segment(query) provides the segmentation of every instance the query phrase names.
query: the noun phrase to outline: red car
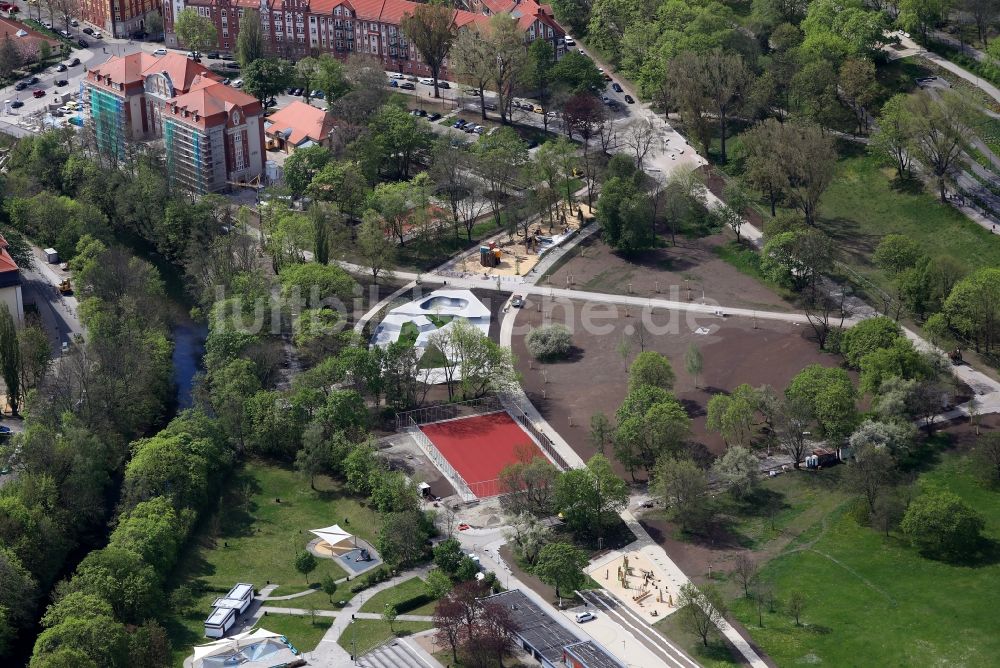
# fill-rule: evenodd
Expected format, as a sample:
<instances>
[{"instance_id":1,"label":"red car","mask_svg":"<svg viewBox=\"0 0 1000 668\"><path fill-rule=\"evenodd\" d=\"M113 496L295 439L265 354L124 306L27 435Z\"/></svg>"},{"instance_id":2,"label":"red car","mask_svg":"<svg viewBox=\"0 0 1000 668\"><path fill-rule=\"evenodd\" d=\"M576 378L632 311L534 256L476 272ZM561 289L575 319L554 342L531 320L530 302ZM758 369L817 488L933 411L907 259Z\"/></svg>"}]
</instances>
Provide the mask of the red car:
<instances>
[{"instance_id":1,"label":"red car","mask_svg":"<svg viewBox=\"0 0 1000 668\"><path fill-rule=\"evenodd\" d=\"M45 91L41 89L34 89L32 92L33 97L36 98L40 98L45 96Z\"/></svg>"}]
</instances>

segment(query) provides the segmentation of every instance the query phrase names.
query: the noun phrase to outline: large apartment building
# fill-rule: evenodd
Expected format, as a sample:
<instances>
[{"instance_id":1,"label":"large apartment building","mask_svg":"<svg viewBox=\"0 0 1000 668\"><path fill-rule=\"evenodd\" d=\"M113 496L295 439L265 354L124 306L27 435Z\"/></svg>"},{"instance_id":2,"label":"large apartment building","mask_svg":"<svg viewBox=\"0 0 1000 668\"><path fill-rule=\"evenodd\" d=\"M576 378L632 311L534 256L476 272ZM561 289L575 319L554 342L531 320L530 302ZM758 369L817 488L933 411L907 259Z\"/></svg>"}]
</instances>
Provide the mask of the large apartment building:
<instances>
[{"instance_id":1,"label":"large apartment building","mask_svg":"<svg viewBox=\"0 0 1000 668\"><path fill-rule=\"evenodd\" d=\"M194 8L203 16L212 19L216 26L219 50L230 52L234 50L241 20L248 11L259 11L267 49L274 55L295 60L306 56L327 53L343 58L353 53L367 54L381 59L385 69L423 76L431 73L400 29L403 16L413 13L418 3L407 0L169 0L164 9L167 45L179 46L173 30L174 16L185 8ZM459 29L485 25L491 15L507 13L516 17L525 37L526 44L538 39L545 39L551 42L558 55L563 53L565 32L555 20L551 7L532 0L470 0L466 9L455 9L455 25Z\"/></svg>"},{"instance_id":2,"label":"large apartment building","mask_svg":"<svg viewBox=\"0 0 1000 668\"><path fill-rule=\"evenodd\" d=\"M163 140L168 175L172 184L196 193L224 191L234 183L251 182L265 172L265 162L263 110L256 98L223 84L220 78L201 65L177 53L159 57L141 52L111 59L88 71L84 83L85 96L98 150L108 155L124 157L125 142Z\"/></svg>"},{"instance_id":3,"label":"large apartment building","mask_svg":"<svg viewBox=\"0 0 1000 668\"><path fill-rule=\"evenodd\" d=\"M145 31L145 23L149 14L162 12L162 0L79 0L79 16L86 22L95 26L116 38L126 38Z\"/></svg>"}]
</instances>

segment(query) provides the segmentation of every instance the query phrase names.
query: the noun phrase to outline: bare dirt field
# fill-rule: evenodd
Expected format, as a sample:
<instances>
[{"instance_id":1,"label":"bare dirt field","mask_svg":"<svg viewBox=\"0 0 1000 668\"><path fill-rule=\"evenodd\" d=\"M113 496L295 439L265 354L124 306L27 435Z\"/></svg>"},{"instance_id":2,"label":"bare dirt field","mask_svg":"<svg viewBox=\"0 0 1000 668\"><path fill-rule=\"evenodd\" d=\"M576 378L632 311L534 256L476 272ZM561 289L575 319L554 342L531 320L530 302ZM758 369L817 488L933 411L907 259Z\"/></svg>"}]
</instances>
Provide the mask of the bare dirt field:
<instances>
[{"instance_id":1,"label":"bare dirt field","mask_svg":"<svg viewBox=\"0 0 1000 668\"><path fill-rule=\"evenodd\" d=\"M512 344L525 391L543 415L584 460L597 451L589 441L589 422L592 415L602 411L611 419L626 394L627 365L643 347L665 354L671 361L677 378L674 391L692 418L693 439L717 454L725 448L721 437L705 430L705 407L712 394L731 390L742 382L753 385L770 384L781 392L797 372L813 362L836 367L840 358L819 352L809 328L788 323L758 320L755 329L753 319L725 318L656 311L649 320L653 327L676 322L675 333L652 335L634 310L626 319L623 308L603 305L594 308L610 315L599 323L608 331L599 334L582 326L586 315L583 302L573 302L570 315L562 305L547 305L541 309L530 299L517 316ZM561 322L571 328L575 350L568 361L545 364L532 360L523 341L530 328L542 325L547 313L551 322ZM684 369L684 355L691 343L699 347L705 364L698 387ZM629 350L627 361L622 356L623 341ZM709 328L709 334L696 334L698 327ZM628 476L620 466L619 473Z\"/></svg>"},{"instance_id":2,"label":"bare dirt field","mask_svg":"<svg viewBox=\"0 0 1000 668\"><path fill-rule=\"evenodd\" d=\"M718 257L712 249L723 245L732 238L726 234L717 234L693 240L677 236L678 245L645 252L628 259L618 256L596 234L584 241L542 281L543 285L618 294L629 294L701 301L702 296L721 305L765 310L794 311L793 305L769 288L749 277Z\"/></svg>"}]
</instances>

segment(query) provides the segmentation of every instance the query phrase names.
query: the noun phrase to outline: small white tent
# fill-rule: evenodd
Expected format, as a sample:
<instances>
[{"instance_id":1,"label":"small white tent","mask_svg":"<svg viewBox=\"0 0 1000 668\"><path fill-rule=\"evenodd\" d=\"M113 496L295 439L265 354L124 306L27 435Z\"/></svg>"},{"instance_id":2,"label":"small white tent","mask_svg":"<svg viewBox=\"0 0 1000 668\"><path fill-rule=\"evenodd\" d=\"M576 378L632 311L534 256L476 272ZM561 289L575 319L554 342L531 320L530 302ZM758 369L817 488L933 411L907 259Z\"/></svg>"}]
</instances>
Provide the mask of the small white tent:
<instances>
[{"instance_id":1,"label":"small white tent","mask_svg":"<svg viewBox=\"0 0 1000 668\"><path fill-rule=\"evenodd\" d=\"M318 537L332 547L353 537L352 534L345 531L336 524L322 529L310 530L310 532Z\"/></svg>"},{"instance_id":2,"label":"small white tent","mask_svg":"<svg viewBox=\"0 0 1000 668\"><path fill-rule=\"evenodd\" d=\"M280 634L262 629L258 629L195 647L192 668L221 668L225 666L243 665L263 668L284 665L293 660L296 654Z\"/></svg>"}]
</instances>

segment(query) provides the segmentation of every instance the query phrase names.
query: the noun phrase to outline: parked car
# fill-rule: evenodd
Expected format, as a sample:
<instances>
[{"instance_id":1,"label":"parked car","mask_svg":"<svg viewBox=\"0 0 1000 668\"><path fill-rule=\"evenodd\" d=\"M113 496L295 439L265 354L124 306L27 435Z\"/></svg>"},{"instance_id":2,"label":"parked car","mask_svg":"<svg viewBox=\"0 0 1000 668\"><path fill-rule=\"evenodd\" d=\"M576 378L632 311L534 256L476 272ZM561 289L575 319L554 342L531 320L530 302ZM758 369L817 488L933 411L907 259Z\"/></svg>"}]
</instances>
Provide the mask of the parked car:
<instances>
[{"instance_id":1,"label":"parked car","mask_svg":"<svg viewBox=\"0 0 1000 668\"><path fill-rule=\"evenodd\" d=\"M234 61L230 61L225 64L225 67L231 69L240 69L240 65L239 63Z\"/></svg>"},{"instance_id":2,"label":"parked car","mask_svg":"<svg viewBox=\"0 0 1000 668\"><path fill-rule=\"evenodd\" d=\"M477 96L481 96L482 92L478 89L467 89L463 91L465 95Z\"/></svg>"},{"instance_id":3,"label":"parked car","mask_svg":"<svg viewBox=\"0 0 1000 668\"><path fill-rule=\"evenodd\" d=\"M72 36L70 32L66 30L60 30L59 33L62 36L66 38L71 38L71 35Z\"/></svg>"},{"instance_id":4,"label":"parked car","mask_svg":"<svg viewBox=\"0 0 1000 668\"><path fill-rule=\"evenodd\" d=\"M231 86L234 88L239 89L243 87L243 80L241 79L237 79L232 82Z\"/></svg>"},{"instance_id":5,"label":"parked car","mask_svg":"<svg viewBox=\"0 0 1000 668\"><path fill-rule=\"evenodd\" d=\"M186 55L187 58L196 60L200 58L201 56L200 52L196 51L189 51Z\"/></svg>"},{"instance_id":6,"label":"parked car","mask_svg":"<svg viewBox=\"0 0 1000 668\"><path fill-rule=\"evenodd\" d=\"M580 55L587 56L586 52L581 48L577 50Z\"/></svg>"},{"instance_id":7,"label":"parked car","mask_svg":"<svg viewBox=\"0 0 1000 668\"><path fill-rule=\"evenodd\" d=\"M418 78L412 75L405 75L404 77L407 81L412 82L416 82Z\"/></svg>"},{"instance_id":8,"label":"parked car","mask_svg":"<svg viewBox=\"0 0 1000 668\"><path fill-rule=\"evenodd\" d=\"M28 86L27 82L22 81L17 83L14 87L16 91L20 91L25 90Z\"/></svg>"},{"instance_id":9,"label":"parked car","mask_svg":"<svg viewBox=\"0 0 1000 668\"><path fill-rule=\"evenodd\" d=\"M55 68L57 72L64 72L68 70L67 66L63 63L59 63Z\"/></svg>"},{"instance_id":10,"label":"parked car","mask_svg":"<svg viewBox=\"0 0 1000 668\"><path fill-rule=\"evenodd\" d=\"M63 87L68 86L69 82L65 79L59 79L54 82L55 87Z\"/></svg>"},{"instance_id":11,"label":"parked car","mask_svg":"<svg viewBox=\"0 0 1000 668\"><path fill-rule=\"evenodd\" d=\"M626 94L624 97L625 101L629 104L633 104L635 102L634 98L630 95Z\"/></svg>"},{"instance_id":12,"label":"parked car","mask_svg":"<svg viewBox=\"0 0 1000 668\"><path fill-rule=\"evenodd\" d=\"M566 46L571 47L575 46L576 45L576 41L571 37L570 36L566 36L564 42Z\"/></svg>"},{"instance_id":13,"label":"parked car","mask_svg":"<svg viewBox=\"0 0 1000 668\"><path fill-rule=\"evenodd\" d=\"M220 59L220 53L215 51L207 53L207 58L212 59Z\"/></svg>"},{"instance_id":14,"label":"parked car","mask_svg":"<svg viewBox=\"0 0 1000 668\"><path fill-rule=\"evenodd\" d=\"M604 80L608 82L612 81L612 77L608 74L607 73L603 73L602 75Z\"/></svg>"},{"instance_id":15,"label":"parked car","mask_svg":"<svg viewBox=\"0 0 1000 668\"><path fill-rule=\"evenodd\" d=\"M35 76L32 76L25 80L25 82L29 85L39 84L39 77Z\"/></svg>"},{"instance_id":16,"label":"parked car","mask_svg":"<svg viewBox=\"0 0 1000 668\"><path fill-rule=\"evenodd\" d=\"M45 21L44 23L43 21L43 26L48 29L51 30L52 28L53 27L51 22L47 21Z\"/></svg>"},{"instance_id":17,"label":"parked car","mask_svg":"<svg viewBox=\"0 0 1000 668\"><path fill-rule=\"evenodd\" d=\"M419 81L420 84L425 85L433 85L434 81L430 78L421 78Z\"/></svg>"},{"instance_id":18,"label":"parked car","mask_svg":"<svg viewBox=\"0 0 1000 668\"><path fill-rule=\"evenodd\" d=\"M81 63L80 59L78 58L73 58L69 63L69 67L74 67L80 65Z\"/></svg>"},{"instance_id":19,"label":"parked car","mask_svg":"<svg viewBox=\"0 0 1000 668\"><path fill-rule=\"evenodd\" d=\"M458 119L451 127L461 129L466 123L466 121L462 119Z\"/></svg>"},{"instance_id":20,"label":"parked car","mask_svg":"<svg viewBox=\"0 0 1000 668\"><path fill-rule=\"evenodd\" d=\"M439 120L441 118L441 114L436 112L428 116L428 120L432 122Z\"/></svg>"},{"instance_id":21,"label":"parked car","mask_svg":"<svg viewBox=\"0 0 1000 668\"><path fill-rule=\"evenodd\" d=\"M393 73L390 75L393 79L400 80L405 80L405 75L401 73Z\"/></svg>"},{"instance_id":22,"label":"parked car","mask_svg":"<svg viewBox=\"0 0 1000 668\"><path fill-rule=\"evenodd\" d=\"M595 619L595 615L588 611L584 612L576 613L575 618L577 623L581 623L589 621Z\"/></svg>"},{"instance_id":23,"label":"parked car","mask_svg":"<svg viewBox=\"0 0 1000 668\"><path fill-rule=\"evenodd\" d=\"M497 106L494 102L490 102L485 104L485 108L490 111L495 111L497 110Z\"/></svg>"},{"instance_id":24,"label":"parked car","mask_svg":"<svg viewBox=\"0 0 1000 668\"><path fill-rule=\"evenodd\" d=\"M41 89L36 89L32 91L32 94L34 98L40 98L45 96L45 91Z\"/></svg>"},{"instance_id":25,"label":"parked car","mask_svg":"<svg viewBox=\"0 0 1000 668\"><path fill-rule=\"evenodd\" d=\"M602 95L601 97L601 101L605 104L609 104L613 100L606 95Z\"/></svg>"},{"instance_id":26,"label":"parked car","mask_svg":"<svg viewBox=\"0 0 1000 668\"><path fill-rule=\"evenodd\" d=\"M91 27L86 27L82 29L82 32L89 35L93 35L94 31Z\"/></svg>"},{"instance_id":27,"label":"parked car","mask_svg":"<svg viewBox=\"0 0 1000 668\"><path fill-rule=\"evenodd\" d=\"M623 90L620 84L616 82L612 82L611 86L614 91L619 93L623 92Z\"/></svg>"},{"instance_id":28,"label":"parked car","mask_svg":"<svg viewBox=\"0 0 1000 668\"><path fill-rule=\"evenodd\" d=\"M511 306L514 308L519 308L523 306L524 301L522 296L514 294L511 300Z\"/></svg>"},{"instance_id":29,"label":"parked car","mask_svg":"<svg viewBox=\"0 0 1000 668\"><path fill-rule=\"evenodd\" d=\"M102 39L102 35L99 31L95 31L91 34L93 38L98 40Z\"/></svg>"},{"instance_id":30,"label":"parked car","mask_svg":"<svg viewBox=\"0 0 1000 668\"><path fill-rule=\"evenodd\" d=\"M286 91L289 96L294 95L295 88L290 88Z\"/></svg>"},{"instance_id":31,"label":"parked car","mask_svg":"<svg viewBox=\"0 0 1000 668\"><path fill-rule=\"evenodd\" d=\"M80 25L79 24L78 20L74 19L72 19L70 23L70 25L74 27L78 27Z\"/></svg>"},{"instance_id":32,"label":"parked car","mask_svg":"<svg viewBox=\"0 0 1000 668\"><path fill-rule=\"evenodd\" d=\"M415 86L412 82L407 81L401 84L400 84L399 88L406 90L415 90Z\"/></svg>"},{"instance_id":33,"label":"parked car","mask_svg":"<svg viewBox=\"0 0 1000 668\"><path fill-rule=\"evenodd\" d=\"M12 108L20 108L24 106L24 102L16 99L10 102L11 109Z\"/></svg>"},{"instance_id":34,"label":"parked car","mask_svg":"<svg viewBox=\"0 0 1000 668\"><path fill-rule=\"evenodd\" d=\"M317 90L313 92L313 97L319 99L325 99L325 93L321 90Z\"/></svg>"},{"instance_id":35,"label":"parked car","mask_svg":"<svg viewBox=\"0 0 1000 668\"><path fill-rule=\"evenodd\" d=\"M450 89L450 85L449 82L445 81L439 81L437 86L441 89Z\"/></svg>"}]
</instances>

